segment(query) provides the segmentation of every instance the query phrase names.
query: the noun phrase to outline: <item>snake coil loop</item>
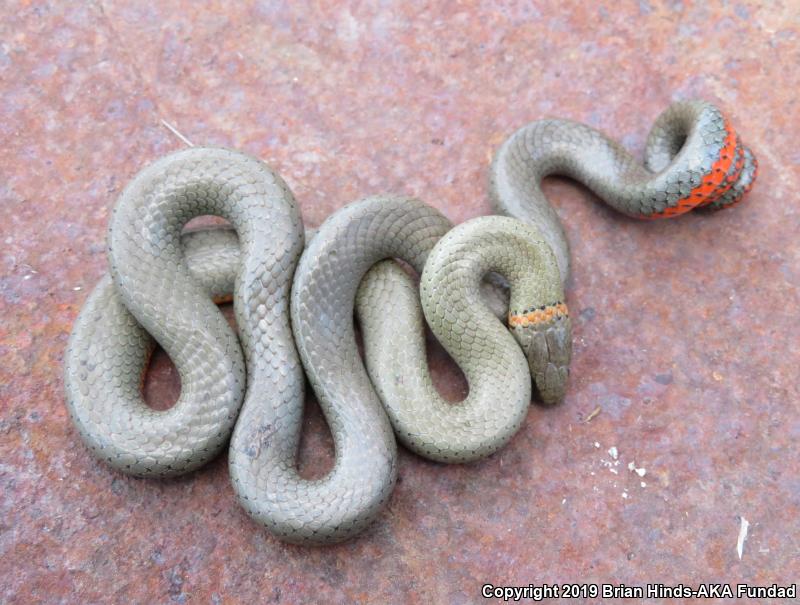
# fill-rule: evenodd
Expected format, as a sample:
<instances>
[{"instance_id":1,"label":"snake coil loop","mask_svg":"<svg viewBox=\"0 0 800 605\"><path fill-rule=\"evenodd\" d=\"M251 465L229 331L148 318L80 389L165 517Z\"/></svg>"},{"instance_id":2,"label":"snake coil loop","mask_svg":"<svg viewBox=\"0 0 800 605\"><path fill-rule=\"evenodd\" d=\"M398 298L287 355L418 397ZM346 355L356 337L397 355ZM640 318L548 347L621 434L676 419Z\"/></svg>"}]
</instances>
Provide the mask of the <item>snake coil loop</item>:
<instances>
[{"instance_id":1,"label":"snake coil loop","mask_svg":"<svg viewBox=\"0 0 800 605\"><path fill-rule=\"evenodd\" d=\"M556 254L564 279L568 278L570 261L567 240L557 215L541 191L540 180L549 175L567 176L585 185L606 203L624 214L641 219L671 218L698 208L714 210L730 207L740 202L753 185L757 171L757 162L751 151L741 143L728 118L715 106L703 100L675 102L658 117L647 138L644 165L608 136L586 125L568 120L541 120L522 127L506 140L496 154L490 172L490 195L496 212L539 226Z\"/></svg>"},{"instance_id":2,"label":"snake coil loop","mask_svg":"<svg viewBox=\"0 0 800 605\"><path fill-rule=\"evenodd\" d=\"M738 203L753 184L758 164L720 111L706 102L673 103L657 120L648 137L643 166L607 136L583 124L562 120L537 121L517 131L500 148L491 167L490 194L499 216L476 218L454 228L439 212L412 198L378 196L347 205L326 220L305 251L302 221L291 192L278 175L256 159L226 150L197 148L172 154L143 169L123 192L109 226L109 274L96 286L75 322L65 357L66 408L91 452L120 471L138 476L168 476L195 470L216 455L230 439L229 467L236 496L249 514L282 540L305 543L335 542L358 534L377 516L390 494L397 475L395 433L406 446L433 461L464 462L485 457L503 446L521 426L533 391L548 405L564 398L571 354L571 326L563 288L569 273L569 248L560 221L539 187L544 176L558 173L581 181L612 207L628 215L645 219L677 216L694 209L722 209ZM304 400L304 365L335 440L336 462L328 476L314 481L303 479L295 468ZM470 393L459 406L445 403L432 385L425 354L423 313L432 330L466 375ZM180 373L182 387L179 401L167 411L152 411L143 401L140 385L155 339L167 352ZM186 222L203 213L226 217L234 227L181 233ZM238 340L213 303L232 294L239 333ZM352 324L355 309L364 337L365 361L359 356ZM404 259L421 277L419 292L407 273L392 258Z\"/></svg>"}]
</instances>

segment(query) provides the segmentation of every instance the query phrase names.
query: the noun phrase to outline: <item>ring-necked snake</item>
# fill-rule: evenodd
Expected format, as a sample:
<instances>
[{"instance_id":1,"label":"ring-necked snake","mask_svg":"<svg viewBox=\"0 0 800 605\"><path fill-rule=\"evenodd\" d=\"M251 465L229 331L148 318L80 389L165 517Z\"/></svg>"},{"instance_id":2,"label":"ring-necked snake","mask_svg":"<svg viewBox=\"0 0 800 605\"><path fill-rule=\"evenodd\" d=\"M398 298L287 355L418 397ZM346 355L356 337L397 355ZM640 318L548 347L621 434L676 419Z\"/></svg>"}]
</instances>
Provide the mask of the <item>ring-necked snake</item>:
<instances>
[{"instance_id":1,"label":"ring-necked snake","mask_svg":"<svg viewBox=\"0 0 800 605\"><path fill-rule=\"evenodd\" d=\"M237 497L249 513L279 538L296 542L332 542L353 536L374 519L392 490L396 473L395 433L407 447L431 459L449 462L476 460L495 451L508 441L523 421L533 389L544 403L556 403L564 397L571 347L569 316L562 287L569 270L569 252L561 225L538 185L543 177L558 173L581 181L617 210L643 218L674 216L698 207L719 208L736 204L755 179L756 161L717 108L702 102L676 102L659 117L648 139L644 167L606 136L582 124L560 120L537 121L513 134L499 150L491 169L491 195L500 216L476 218L454 228L439 212L414 199L389 196L371 197L342 208L325 221L304 252L303 226L294 198L280 177L258 160L228 150L196 148L169 155L141 171L122 194L109 224L109 275L96 286L76 321L65 358L65 386L70 416L93 453L126 474L167 477L200 467L230 442L229 466ZM305 366L335 440L336 462L328 476L311 482L297 475L295 457L301 428ZM446 404L433 389L425 359L422 311L433 332L466 374L470 395L459 405ZM181 397L169 411L154 411L144 403L140 386L154 339L165 349L181 374ZM188 220L207 213L222 216L234 227L181 233ZM511 290L505 326L488 305L503 280ZM233 294L239 339L213 304ZM354 308L363 333L366 368L359 355L353 329ZM392 258L403 259L420 275L421 308L413 279Z\"/></svg>"}]
</instances>

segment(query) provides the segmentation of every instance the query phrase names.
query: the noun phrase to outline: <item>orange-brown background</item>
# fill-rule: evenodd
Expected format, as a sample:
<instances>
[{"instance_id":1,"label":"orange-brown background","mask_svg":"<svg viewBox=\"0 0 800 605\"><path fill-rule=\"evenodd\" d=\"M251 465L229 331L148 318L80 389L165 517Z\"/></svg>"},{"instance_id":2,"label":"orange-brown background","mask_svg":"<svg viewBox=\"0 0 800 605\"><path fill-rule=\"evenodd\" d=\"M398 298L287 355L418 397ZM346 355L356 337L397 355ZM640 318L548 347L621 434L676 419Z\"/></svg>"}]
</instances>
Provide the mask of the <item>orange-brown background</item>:
<instances>
[{"instance_id":1,"label":"orange-brown background","mask_svg":"<svg viewBox=\"0 0 800 605\"><path fill-rule=\"evenodd\" d=\"M790 582L800 572L798 410L800 244L799 177L800 8L797 2L641 2L425 3L264 2L247 4L172 0L167 2L6 2L0 22L0 199L2 205L0 295L0 601L9 603L56 602L176 603L303 602L463 603L480 601L480 584L563 582ZM567 225L576 267L567 298L574 317L575 351L569 396L557 410L533 407L522 430L502 452L477 465L444 467L401 451L398 485L385 513L366 535L345 545L316 550L280 544L251 522L234 500L223 457L191 476L164 482L129 479L96 462L82 446L63 408L61 361L70 326L92 286L105 270L104 237L110 209L124 184L144 164L183 145L160 121L170 122L196 144L231 146L262 158L285 175L310 226L359 196L386 191L418 195L457 222L490 212L486 192L487 161L503 138L530 120L550 116L570 117L603 129L639 154L651 121L671 100L698 96L720 104L760 160L760 178L747 202L730 211L654 223L632 222L597 203L585 189L556 179L545 187ZM332 462L331 442L312 403L302 453L304 474L321 477ZM176 395L177 381L168 363L159 359L147 387L150 400L163 405ZM432 352L436 381L451 399L464 395L465 383L438 349ZM741 516L751 524L741 561L735 551ZM618 466L607 450L618 448ZM627 467L646 468L643 478Z\"/></svg>"}]
</instances>

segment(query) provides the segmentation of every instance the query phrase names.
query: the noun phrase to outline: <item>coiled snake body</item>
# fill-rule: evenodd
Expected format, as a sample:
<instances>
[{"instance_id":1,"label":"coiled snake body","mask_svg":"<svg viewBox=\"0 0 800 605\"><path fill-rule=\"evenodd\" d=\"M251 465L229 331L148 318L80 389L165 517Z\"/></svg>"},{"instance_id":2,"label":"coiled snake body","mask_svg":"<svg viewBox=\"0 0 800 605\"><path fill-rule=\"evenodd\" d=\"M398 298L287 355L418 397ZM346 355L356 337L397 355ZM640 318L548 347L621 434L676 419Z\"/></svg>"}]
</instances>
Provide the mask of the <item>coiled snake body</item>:
<instances>
[{"instance_id":1,"label":"coiled snake body","mask_svg":"<svg viewBox=\"0 0 800 605\"><path fill-rule=\"evenodd\" d=\"M449 462L474 460L493 453L511 438L523 421L533 389L546 404L563 399L571 349L569 319L562 286L569 270L569 251L561 226L538 186L547 174L564 174L581 181L618 210L640 217L672 216L700 206L725 207L738 201L755 178L755 161L716 108L701 102L674 103L658 120L649 137L644 168L609 138L581 124L555 120L533 123L514 134L499 151L491 170L491 195L498 212L519 218L483 217L453 228L441 214L415 199L385 196L368 198L337 211L322 226L303 254L303 227L294 199L281 178L256 159L219 149L193 149L172 154L140 172L122 194L109 227L110 273L89 297L75 324L65 358L66 405L83 439L96 455L123 472L144 476L171 476L200 467L231 440L229 465L236 496L250 514L281 539L298 542L330 542L352 537L374 519L391 492L396 473L395 433L407 447L431 459ZM301 358L335 439L336 463L327 477L311 482L297 475L295 459L301 427L304 383ZM419 273L423 312L437 337L464 371L471 389L460 406L443 402L432 385L425 360L422 314L413 281L391 258L402 258ZM151 334L167 352L181 373L181 397L169 411L153 411L142 401L141 380L153 342ZM486 304L486 273L503 275L510 288L506 329ZM234 227L181 234L186 221L204 213L226 217ZM212 304L232 292L240 340ZM366 371L357 350L353 330L354 306L364 335Z\"/></svg>"}]
</instances>

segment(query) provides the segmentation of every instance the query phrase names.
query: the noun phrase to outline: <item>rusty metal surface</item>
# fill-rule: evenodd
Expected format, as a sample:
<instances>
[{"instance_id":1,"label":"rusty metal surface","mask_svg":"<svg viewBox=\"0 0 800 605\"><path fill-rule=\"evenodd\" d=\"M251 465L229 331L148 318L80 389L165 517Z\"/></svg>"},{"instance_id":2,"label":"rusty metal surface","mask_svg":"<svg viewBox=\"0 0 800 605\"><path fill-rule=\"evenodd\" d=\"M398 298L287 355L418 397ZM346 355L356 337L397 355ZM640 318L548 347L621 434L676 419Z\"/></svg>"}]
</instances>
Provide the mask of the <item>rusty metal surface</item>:
<instances>
[{"instance_id":1,"label":"rusty metal surface","mask_svg":"<svg viewBox=\"0 0 800 605\"><path fill-rule=\"evenodd\" d=\"M483 582L522 584L559 581L788 583L800 573L799 401L800 209L799 108L800 22L793 4L641 2L609 7L592 3L454 3L347 7L346 3L83 3L11 2L0 21L0 185L2 261L0 284L0 602L281 602L477 602ZM477 465L445 467L401 451L400 480L387 510L366 536L339 547L313 549L282 545L257 528L234 501L224 457L186 478L164 482L129 479L98 463L81 445L64 409L60 360L71 324L90 289L105 269L105 229L110 209L124 184L143 164L184 144L160 122L172 124L194 143L230 146L261 157L286 176L311 226L356 197L387 191L418 195L457 222L489 212L486 190L487 161L502 139L527 121L548 116L570 117L603 129L639 153L651 122L672 98L705 97L725 109L760 160L760 178L748 201L729 211L651 224L624 219L596 203L586 191L560 179L546 185L568 227L576 267L567 300L575 313L575 352L568 400L557 409L532 408L523 429L502 452ZM322 476L332 462L331 441L312 403L301 454L305 476ZM168 362L158 357L145 390L152 403L167 406L180 388ZM438 348L432 352L436 383L455 401L467 387ZM740 560L736 547L742 516L751 523Z\"/></svg>"}]
</instances>

